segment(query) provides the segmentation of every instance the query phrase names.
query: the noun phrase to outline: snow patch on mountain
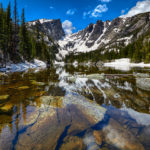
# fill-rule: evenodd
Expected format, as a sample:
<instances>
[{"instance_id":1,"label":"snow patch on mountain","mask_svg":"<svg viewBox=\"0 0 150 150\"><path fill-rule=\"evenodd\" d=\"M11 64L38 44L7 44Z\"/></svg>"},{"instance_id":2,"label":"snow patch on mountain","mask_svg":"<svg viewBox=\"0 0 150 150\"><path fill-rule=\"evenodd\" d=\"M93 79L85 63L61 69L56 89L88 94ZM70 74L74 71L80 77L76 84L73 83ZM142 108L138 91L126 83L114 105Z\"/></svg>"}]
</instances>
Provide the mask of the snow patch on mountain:
<instances>
[{"instance_id":1,"label":"snow patch on mountain","mask_svg":"<svg viewBox=\"0 0 150 150\"><path fill-rule=\"evenodd\" d=\"M58 56L57 54L58 58L60 56L61 57L62 55L63 59L68 53L80 53L80 52L84 53L88 52L93 51L99 48L99 45L102 43L109 43L110 40L108 39L102 39L105 34L106 30L107 32L107 27L106 23L104 23L104 27L101 34L99 36L96 40L92 39L92 37L96 29L96 24L93 25L93 28L91 32L86 32L84 36L83 35L83 31L80 31L71 35L68 35L66 36L62 39L58 41L59 46L60 44L61 49L59 54L61 55ZM87 45L92 45L90 46Z\"/></svg>"},{"instance_id":2,"label":"snow patch on mountain","mask_svg":"<svg viewBox=\"0 0 150 150\"><path fill-rule=\"evenodd\" d=\"M33 26L37 24L37 22L41 23L42 24L47 22L51 22L55 20L52 19L40 19L38 20L33 21L29 22L28 23L29 27L30 26L34 25Z\"/></svg>"}]
</instances>

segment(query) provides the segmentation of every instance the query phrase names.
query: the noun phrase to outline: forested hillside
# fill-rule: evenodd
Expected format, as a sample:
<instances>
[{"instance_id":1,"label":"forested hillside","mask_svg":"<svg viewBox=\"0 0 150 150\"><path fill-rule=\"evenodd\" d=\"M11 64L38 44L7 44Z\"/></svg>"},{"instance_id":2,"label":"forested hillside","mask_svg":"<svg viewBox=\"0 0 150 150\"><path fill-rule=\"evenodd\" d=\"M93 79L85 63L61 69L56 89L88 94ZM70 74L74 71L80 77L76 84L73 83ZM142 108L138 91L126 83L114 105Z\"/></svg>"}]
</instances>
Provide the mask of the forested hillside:
<instances>
[{"instance_id":1,"label":"forested hillside","mask_svg":"<svg viewBox=\"0 0 150 150\"><path fill-rule=\"evenodd\" d=\"M37 58L41 60L47 61L50 63L55 57L55 53L57 53L58 52L57 47L58 46L53 43L52 45L49 45L49 43L45 42L45 37L44 33L40 32L38 26L36 26L36 29L34 33L28 30L28 28L25 19L25 12L23 8L21 18L20 20L18 15L17 8L17 4L16 0L15 0L14 5L13 11L11 7L11 3L9 3L7 8L5 9L4 9L2 4L0 4L0 64L1 66L5 66L7 62L14 62L12 63L22 62L26 60L31 61L35 58ZM12 15L11 13L12 11L14 13Z\"/></svg>"}]
</instances>

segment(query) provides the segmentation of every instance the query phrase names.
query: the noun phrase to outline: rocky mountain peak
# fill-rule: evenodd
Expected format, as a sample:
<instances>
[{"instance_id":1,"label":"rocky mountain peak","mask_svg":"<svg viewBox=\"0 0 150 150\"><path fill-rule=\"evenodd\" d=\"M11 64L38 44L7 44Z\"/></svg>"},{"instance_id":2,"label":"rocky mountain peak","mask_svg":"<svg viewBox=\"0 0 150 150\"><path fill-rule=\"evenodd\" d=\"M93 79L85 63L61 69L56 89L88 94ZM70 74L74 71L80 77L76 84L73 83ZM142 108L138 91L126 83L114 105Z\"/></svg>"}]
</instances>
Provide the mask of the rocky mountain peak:
<instances>
[{"instance_id":1,"label":"rocky mountain peak","mask_svg":"<svg viewBox=\"0 0 150 150\"><path fill-rule=\"evenodd\" d=\"M118 47L122 45L127 45L135 40L141 35L143 34L150 29L150 13L142 13L144 14L139 14L132 17L119 17L111 21L107 20L108 21L104 22L100 20L97 21L96 24L91 24L83 30L78 32L71 35L66 36L63 40L59 40L58 42L60 46L60 55L57 57L65 57L66 54L72 53L89 52L98 49L103 48L104 50L103 54L104 53L108 50L109 51L117 51L120 49L116 49L116 45Z\"/></svg>"},{"instance_id":2,"label":"rocky mountain peak","mask_svg":"<svg viewBox=\"0 0 150 150\"><path fill-rule=\"evenodd\" d=\"M64 29L63 31L61 20L59 19L53 20L55 19L41 19L33 21L27 23L29 28L31 29L29 30L34 30L38 24L38 27L40 31L41 32L48 36L49 38L50 36L53 40L57 41L60 40L64 35L65 37Z\"/></svg>"}]
</instances>

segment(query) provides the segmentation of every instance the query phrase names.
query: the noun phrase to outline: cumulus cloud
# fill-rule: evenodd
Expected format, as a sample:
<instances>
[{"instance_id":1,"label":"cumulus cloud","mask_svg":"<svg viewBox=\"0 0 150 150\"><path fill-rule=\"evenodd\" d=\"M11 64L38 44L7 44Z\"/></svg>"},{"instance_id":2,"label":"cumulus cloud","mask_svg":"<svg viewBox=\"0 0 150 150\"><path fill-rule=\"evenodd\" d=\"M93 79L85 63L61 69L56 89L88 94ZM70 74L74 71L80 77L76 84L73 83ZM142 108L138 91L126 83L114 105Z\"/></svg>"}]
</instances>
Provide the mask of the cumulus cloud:
<instances>
[{"instance_id":1,"label":"cumulus cloud","mask_svg":"<svg viewBox=\"0 0 150 150\"><path fill-rule=\"evenodd\" d=\"M101 4L97 6L91 14L92 17L100 17L103 12L107 12L108 10L107 5L106 4L102 5Z\"/></svg>"},{"instance_id":2,"label":"cumulus cloud","mask_svg":"<svg viewBox=\"0 0 150 150\"><path fill-rule=\"evenodd\" d=\"M103 15L101 14L108 11L107 5L106 4L102 5L101 4L97 6L96 7L93 11L84 12L83 15L84 20L87 16L92 17L96 17L94 18L100 17Z\"/></svg>"},{"instance_id":3,"label":"cumulus cloud","mask_svg":"<svg viewBox=\"0 0 150 150\"><path fill-rule=\"evenodd\" d=\"M65 13L68 15L74 15L76 11L76 9L70 9Z\"/></svg>"},{"instance_id":4,"label":"cumulus cloud","mask_svg":"<svg viewBox=\"0 0 150 150\"><path fill-rule=\"evenodd\" d=\"M135 6L129 10L127 14L125 15L120 16L122 17L131 17L138 14L148 12L150 11L150 0L145 0L143 1L139 1L135 4L137 5Z\"/></svg>"},{"instance_id":5,"label":"cumulus cloud","mask_svg":"<svg viewBox=\"0 0 150 150\"><path fill-rule=\"evenodd\" d=\"M75 26L74 28L73 25L71 21L67 20L65 20L62 24L62 26L66 34L72 34L72 31L75 30Z\"/></svg>"},{"instance_id":6,"label":"cumulus cloud","mask_svg":"<svg viewBox=\"0 0 150 150\"><path fill-rule=\"evenodd\" d=\"M112 0L99 0L102 2L107 3L111 1Z\"/></svg>"}]
</instances>

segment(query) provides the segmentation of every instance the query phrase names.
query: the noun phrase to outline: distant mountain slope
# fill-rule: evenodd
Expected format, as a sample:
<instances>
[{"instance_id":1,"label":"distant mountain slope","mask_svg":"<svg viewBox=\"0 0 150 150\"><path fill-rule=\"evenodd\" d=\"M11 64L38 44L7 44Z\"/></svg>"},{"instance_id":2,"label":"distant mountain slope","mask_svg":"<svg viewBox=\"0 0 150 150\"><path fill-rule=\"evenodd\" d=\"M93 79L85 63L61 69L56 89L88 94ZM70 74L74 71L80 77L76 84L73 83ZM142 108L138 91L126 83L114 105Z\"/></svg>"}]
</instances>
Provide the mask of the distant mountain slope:
<instances>
[{"instance_id":1,"label":"distant mountain slope","mask_svg":"<svg viewBox=\"0 0 150 150\"><path fill-rule=\"evenodd\" d=\"M126 18L120 18L122 17L117 18L112 21L108 21L104 22L98 20L96 24L91 24L85 29L76 33L67 36L63 39L58 41L58 43L60 46L60 50L58 55L57 56L58 60L63 58L67 55L71 53L78 54L76 53L84 52L82 53L93 51L97 49L104 48L105 50L100 53L104 53L108 50L109 51L118 51L121 49L116 49L116 47L124 47L136 40L142 35L150 29L150 13L142 13L144 14L139 14L135 16Z\"/></svg>"}]
</instances>

